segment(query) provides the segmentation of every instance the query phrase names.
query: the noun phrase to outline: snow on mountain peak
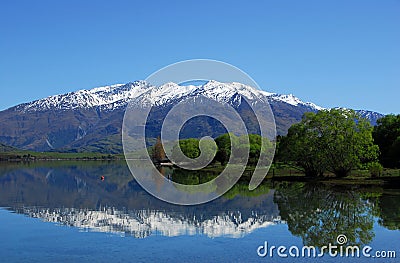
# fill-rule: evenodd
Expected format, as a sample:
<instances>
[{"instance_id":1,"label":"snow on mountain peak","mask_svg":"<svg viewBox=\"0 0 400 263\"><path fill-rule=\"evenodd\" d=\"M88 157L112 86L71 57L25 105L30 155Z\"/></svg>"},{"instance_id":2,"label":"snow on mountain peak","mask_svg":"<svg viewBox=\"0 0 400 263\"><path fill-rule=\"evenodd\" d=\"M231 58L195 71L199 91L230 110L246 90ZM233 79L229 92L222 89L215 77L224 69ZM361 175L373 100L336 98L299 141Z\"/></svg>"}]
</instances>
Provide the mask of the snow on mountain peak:
<instances>
[{"instance_id":1,"label":"snow on mountain peak","mask_svg":"<svg viewBox=\"0 0 400 263\"><path fill-rule=\"evenodd\" d=\"M175 99L177 99L189 94L195 90L197 86L190 85L188 86L181 86L173 82L169 82L159 86L154 86L150 89L136 97L134 101L135 104L152 105L161 105Z\"/></svg>"},{"instance_id":2,"label":"snow on mountain peak","mask_svg":"<svg viewBox=\"0 0 400 263\"><path fill-rule=\"evenodd\" d=\"M120 87L121 86L126 85L124 84L115 84L113 85L101 87L97 87L90 90L88 90L92 93L105 92L110 92L116 88Z\"/></svg>"},{"instance_id":3,"label":"snow on mountain peak","mask_svg":"<svg viewBox=\"0 0 400 263\"><path fill-rule=\"evenodd\" d=\"M116 103L125 104L131 99L135 98L152 86L143 81L136 81L125 84L117 84L108 86L98 87L88 90L79 90L75 92L70 92L65 94L49 96L49 97L20 105L23 111L40 111L53 109L64 110L79 108L89 108L97 106L103 106L112 105Z\"/></svg>"},{"instance_id":4,"label":"snow on mountain peak","mask_svg":"<svg viewBox=\"0 0 400 263\"><path fill-rule=\"evenodd\" d=\"M80 108L86 108L99 107L106 110L111 110L115 108L124 107L131 101L145 105L159 105L191 95L196 96L202 95L215 100L220 101L228 102L234 97L239 95L251 101L256 100L262 100L266 99L284 102L295 106L302 105L318 110L324 109L312 103L302 101L291 94L287 95L266 92L238 82L226 83L211 80L202 85L181 85L171 82L158 86L154 86L144 81L137 81L125 84L118 84L94 88L89 90L81 90L60 95L50 96L46 98L23 104L17 107L24 111L39 111L55 109L58 110L66 110ZM240 104L240 96L238 101Z\"/></svg>"},{"instance_id":5,"label":"snow on mountain peak","mask_svg":"<svg viewBox=\"0 0 400 263\"><path fill-rule=\"evenodd\" d=\"M292 94L287 95L277 94L272 94L268 97L271 99L280 101L285 102L294 106L298 106L301 105L305 106L310 107L316 110L321 110L325 108L316 105L316 104L309 102L304 102Z\"/></svg>"},{"instance_id":6,"label":"snow on mountain peak","mask_svg":"<svg viewBox=\"0 0 400 263\"><path fill-rule=\"evenodd\" d=\"M238 82L224 83L212 80L201 86L198 86L197 92L207 97L214 99L218 101L224 101L226 102L234 96L236 95L240 95L244 97L249 100L261 99L265 99L266 95L271 93L264 92L247 85Z\"/></svg>"}]
</instances>

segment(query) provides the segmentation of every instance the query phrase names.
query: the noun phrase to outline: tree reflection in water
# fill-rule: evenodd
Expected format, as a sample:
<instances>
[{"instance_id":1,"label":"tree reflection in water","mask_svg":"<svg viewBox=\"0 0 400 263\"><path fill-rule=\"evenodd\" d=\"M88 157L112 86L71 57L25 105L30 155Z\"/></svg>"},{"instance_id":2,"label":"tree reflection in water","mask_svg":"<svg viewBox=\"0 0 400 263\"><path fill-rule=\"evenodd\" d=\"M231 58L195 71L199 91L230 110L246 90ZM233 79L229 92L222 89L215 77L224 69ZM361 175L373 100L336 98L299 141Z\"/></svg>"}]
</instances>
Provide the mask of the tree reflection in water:
<instances>
[{"instance_id":1,"label":"tree reflection in water","mask_svg":"<svg viewBox=\"0 0 400 263\"><path fill-rule=\"evenodd\" d=\"M290 232L294 235L301 237L304 245L319 247L326 246L330 243L336 245L336 237L341 234L345 234L348 240L346 245L357 245L361 246L370 243L374 236L373 227L376 208L375 203L363 197L362 193L355 187L333 186L326 186L321 184L289 183L285 183L280 183L275 193L274 200L278 205L281 218L287 222Z\"/></svg>"},{"instance_id":2,"label":"tree reflection in water","mask_svg":"<svg viewBox=\"0 0 400 263\"><path fill-rule=\"evenodd\" d=\"M379 215L380 219L378 220L379 224L391 230L400 230L400 195L397 189L389 189L391 190L386 190L386 194L381 195L378 199L379 203Z\"/></svg>"},{"instance_id":3,"label":"tree reflection in water","mask_svg":"<svg viewBox=\"0 0 400 263\"><path fill-rule=\"evenodd\" d=\"M346 235L348 239L347 245L356 244L361 245L370 243L374 236L373 224L376 222L390 230L400 229L400 193L398 184L392 182L379 186L357 186L329 185L310 183L266 181L253 191L248 191L248 181L241 180L219 198L211 202L197 206L178 206L166 203L148 194L135 180L124 162L55 162L5 163L0 170L0 207L34 207L47 208L51 210L63 208L97 211L104 207L111 207L116 210L129 212L146 210L161 211L169 216L177 214L179 218L200 218L209 220L221 214L229 214L233 211L238 212L243 220L253 220L255 215L262 216L264 221L273 220L280 215L282 220L286 221L292 234L301 237L306 245L322 246L336 243L336 237L340 234ZM190 172L163 166L160 172L169 179L184 184L197 184L210 181L219 174L213 171L194 171ZM217 180L209 190L219 192ZM157 186L161 192L166 183L162 179ZM100 176L105 176L105 181L99 180Z\"/></svg>"}]
</instances>

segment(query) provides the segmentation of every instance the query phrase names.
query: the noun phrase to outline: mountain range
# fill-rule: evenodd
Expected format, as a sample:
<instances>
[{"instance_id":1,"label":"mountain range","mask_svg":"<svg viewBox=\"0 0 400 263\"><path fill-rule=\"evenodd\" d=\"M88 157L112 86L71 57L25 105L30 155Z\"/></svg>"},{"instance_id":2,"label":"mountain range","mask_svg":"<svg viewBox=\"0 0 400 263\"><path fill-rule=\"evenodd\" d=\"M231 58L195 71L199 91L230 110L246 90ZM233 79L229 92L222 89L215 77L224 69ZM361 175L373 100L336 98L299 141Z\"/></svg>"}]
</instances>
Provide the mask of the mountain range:
<instances>
[{"instance_id":1,"label":"mountain range","mask_svg":"<svg viewBox=\"0 0 400 263\"><path fill-rule=\"evenodd\" d=\"M160 86L154 86L144 81L140 81L95 88L88 90L81 90L60 95L56 95L15 106L0 112L0 143L22 149L40 151L56 151L79 152L90 151L108 153L122 153L121 131L124 112L129 102L135 105L150 105L156 114L155 126L151 128L154 136L158 133L160 121L175 104L184 99L201 95L214 100L226 102L242 113L246 110L246 102L251 103L260 99L267 99L270 105L275 118L277 134L284 135L291 125L301 120L302 115L306 112L314 112L325 109L310 102L304 102L293 95L284 95L258 90L240 83L223 83L212 80L204 84L183 86L175 83L166 83ZM358 110L359 115L368 119L374 125L383 114L366 110ZM194 125L201 127L206 131L212 130L214 123L209 120L198 120ZM201 137L205 134L191 132L190 137ZM224 131L217 128L211 136L216 136Z\"/></svg>"}]
</instances>

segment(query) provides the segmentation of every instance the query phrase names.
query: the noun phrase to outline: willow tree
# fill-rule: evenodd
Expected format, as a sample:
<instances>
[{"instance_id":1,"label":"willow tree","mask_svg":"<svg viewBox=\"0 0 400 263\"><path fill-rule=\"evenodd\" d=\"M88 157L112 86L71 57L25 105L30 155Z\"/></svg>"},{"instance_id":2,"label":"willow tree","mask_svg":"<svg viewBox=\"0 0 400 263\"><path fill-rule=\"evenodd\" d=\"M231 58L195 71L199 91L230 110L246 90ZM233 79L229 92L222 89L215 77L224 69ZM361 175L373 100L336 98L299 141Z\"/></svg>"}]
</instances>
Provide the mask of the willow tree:
<instances>
[{"instance_id":1,"label":"willow tree","mask_svg":"<svg viewBox=\"0 0 400 263\"><path fill-rule=\"evenodd\" d=\"M322 176L326 168L326 161L321 150L321 140L319 132L314 127L313 129L311 123L315 117L315 113L305 113L301 122L293 125L289 128L287 136L282 137L278 149L278 159L286 161L292 162L307 176L311 177Z\"/></svg>"},{"instance_id":2,"label":"willow tree","mask_svg":"<svg viewBox=\"0 0 400 263\"><path fill-rule=\"evenodd\" d=\"M367 120L361 117L352 110L342 109L334 109L327 111L321 111L316 114L316 121L315 125L321 134L323 155L327 162L327 170L333 172L337 177L346 177L350 172L361 164L371 162L377 160L379 152L378 146L374 144L372 134L373 128Z\"/></svg>"},{"instance_id":3,"label":"willow tree","mask_svg":"<svg viewBox=\"0 0 400 263\"><path fill-rule=\"evenodd\" d=\"M294 161L298 166L302 167L306 174L311 175L317 175L324 171L329 171L333 173L338 177L343 177L348 176L352 169L359 167L361 163L367 163L377 160L379 150L378 146L373 144L372 131L373 129L368 121L360 116L352 110L344 109L332 109L330 110L322 110L317 113L306 113L300 123L294 125L290 128L287 136L282 139L280 153L282 158L290 161Z\"/></svg>"}]
</instances>

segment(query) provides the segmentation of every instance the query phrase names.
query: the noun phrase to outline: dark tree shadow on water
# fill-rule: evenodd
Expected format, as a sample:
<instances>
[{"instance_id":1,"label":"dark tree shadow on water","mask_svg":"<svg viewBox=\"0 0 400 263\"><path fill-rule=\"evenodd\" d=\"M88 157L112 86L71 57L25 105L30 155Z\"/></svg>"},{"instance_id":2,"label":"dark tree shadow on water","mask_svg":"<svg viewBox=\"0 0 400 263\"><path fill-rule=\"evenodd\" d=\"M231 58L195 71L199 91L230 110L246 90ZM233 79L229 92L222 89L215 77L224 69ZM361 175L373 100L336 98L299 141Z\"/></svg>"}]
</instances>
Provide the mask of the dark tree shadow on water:
<instances>
[{"instance_id":1,"label":"dark tree shadow on water","mask_svg":"<svg viewBox=\"0 0 400 263\"><path fill-rule=\"evenodd\" d=\"M390 230L400 230L400 195L397 189L389 189L382 195L378 197L379 205L379 221L378 219L379 224L385 227Z\"/></svg>"},{"instance_id":2,"label":"dark tree shadow on water","mask_svg":"<svg viewBox=\"0 0 400 263\"><path fill-rule=\"evenodd\" d=\"M281 218L287 222L290 231L293 235L301 237L304 245L313 246L320 248L332 244L337 244L336 239L338 235L345 235L347 238L346 246L355 245L361 246L370 243L374 236L373 228L376 205L369 200L364 198L362 193L353 187L339 187L300 183L287 183L283 182L279 184L275 193L274 200L277 204L280 211Z\"/></svg>"}]
</instances>

